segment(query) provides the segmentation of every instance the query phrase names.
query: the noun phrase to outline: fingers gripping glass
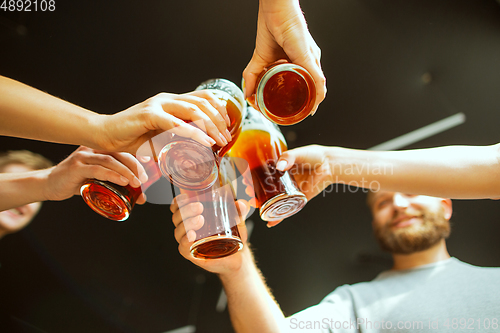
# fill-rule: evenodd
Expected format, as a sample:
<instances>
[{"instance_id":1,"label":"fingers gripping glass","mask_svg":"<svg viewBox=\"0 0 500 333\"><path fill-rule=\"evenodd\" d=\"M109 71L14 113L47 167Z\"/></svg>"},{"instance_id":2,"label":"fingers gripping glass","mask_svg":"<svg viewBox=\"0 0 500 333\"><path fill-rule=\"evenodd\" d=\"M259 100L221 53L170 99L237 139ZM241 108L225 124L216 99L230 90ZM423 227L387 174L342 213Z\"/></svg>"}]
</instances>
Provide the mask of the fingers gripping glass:
<instances>
[{"instance_id":1,"label":"fingers gripping glass","mask_svg":"<svg viewBox=\"0 0 500 333\"><path fill-rule=\"evenodd\" d=\"M223 147L215 145L211 148L204 146L193 140L177 136L159 152L159 164L162 174L178 187L189 190L201 190L209 188L216 182L218 174L218 161L230 148L237 138L240 132L242 119L245 115L246 109L246 104L243 93L234 83L224 79L211 79L200 84L195 90L208 90L214 94L219 100L225 104L230 121L228 128L233 140Z\"/></svg>"},{"instance_id":2,"label":"fingers gripping glass","mask_svg":"<svg viewBox=\"0 0 500 333\"><path fill-rule=\"evenodd\" d=\"M207 89L225 103L230 122L228 129L233 139L227 146L221 147L215 145L211 148L204 146L193 140L179 136L172 137L171 133L166 132L156 136L143 145L152 147L149 153L151 159L147 164L143 163L150 180L139 188L134 188L130 186L120 186L110 182L93 179L87 181L81 188L80 192L85 202L95 211L106 218L117 221L123 221L128 218L137 200L143 192L163 175L178 187L190 190L200 190L209 188L215 184L218 179L218 168L219 158L225 154L236 140L241 130L241 123L246 111L246 105L242 91L233 83L224 79L211 79L200 84L195 90ZM164 143L158 148L159 141Z\"/></svg>"},{"instance_id":3,"label":"fingers gripping glass","mask_svg":"<svg viewBox=\"0 0 500 333\"><path fill-rule=\"evenodd\" d=\"M243 245L237 225L240 220L239 213L236 204L235 192L231 180L235 179L233 166L229 159L223 158L220 162L218 179L209 189L194 191L192 190L180 189L183 199L184 204L197 202L203 204L203 210L202 214L204 223L202 227L197 229L189 223L189 219L183 217L185 231L194 230L196 234L196 238L190 249L191 255L196 258L207 259L214 259L226 257L236 253L243 248Z\"/></svg>"},{"instance_id":4,"label":"fingers gripping glass","mask_svg":"<svg viewBox=\"0 0 500 333\"><path fill-rule=\"evenodd\" d=\"M137 200L144 191L162 177L156 161L152 158L147 162L142 163L149 178L147 182L136 188L129 185L125 186L121 186L107 181L92 179L83 184L80 190L81 195L85 202L97 213L109 219L116 221L123 221L128 218Z\"/></svg>"}]
</instances>

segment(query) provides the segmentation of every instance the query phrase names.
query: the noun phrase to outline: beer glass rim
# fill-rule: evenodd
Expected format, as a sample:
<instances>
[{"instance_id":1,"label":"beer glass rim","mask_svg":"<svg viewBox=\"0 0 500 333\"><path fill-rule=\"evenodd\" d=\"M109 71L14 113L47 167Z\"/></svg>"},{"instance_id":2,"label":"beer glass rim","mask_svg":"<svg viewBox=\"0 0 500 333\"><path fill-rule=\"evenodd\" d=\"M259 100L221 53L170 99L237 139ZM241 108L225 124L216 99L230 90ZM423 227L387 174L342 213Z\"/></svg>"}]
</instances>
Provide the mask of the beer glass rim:
<instances>
[{"instance_id":1,"label":"beer glass rim","mask_svg":"<svg viewBox=\"0 0 500 333\"><path fill-rule=\"evenodd\" d=\"M192 190L204 190L209 188L217 181L218 177L218 173L217 171L218 167L217 160L214 156L213 163L212 171L206 178L199 182L190 183L186 181L180 182L177 178L173 177L171 173L167 167L166 158L170 149L182 143L178 141L173 141L164 146L161 150L158 155L158 164L161 174L175 185L181 188ZM210 148L205 146L194 140L190 139L187 139L182 141L183 144L188 143L196 146L205 150L207 155L213 156L213 152ZM212 179L208 179L211 177L212 175ZM208 181L205 183L203 182Z\"/></svg>"},{"instance_id":2,"label":"beer glass rim","mask_svg":"<svg viewBox=\"0 0 500 333\"><path fill-rule=\"evenodd\" d=\"M80 187L80 193L85 202L96 212L101 215L105 217L114 221L121 222L125 221L130 216L130 212L132 208L130 201L121 193L112 186L103 181L95 179L91 180ZM89 199L87 194L83 191L93 184L106 188L109 191L125 204L126 208L124 215L126 215L122 219L118 219L112 218L112 215L105 213L105 211L96 206L93 201Z\"/></svg>"},{"instance_id":3,"label":"beer glass rim","mask_svg":"<svg viewBox=\"0 0 500 333\"><path fill-rule=\"evenodd\" d=\"M258 107L266 118L274 123L285 126L297 124L308 116L308 112L305 116L303 110L307 109L308 105L305 106L293 116L289 117L281 117L274 114L266 106L264 99L264 89L268 81L276 74L287 71L292 72L300 76L306 84L309 89L310 85L316 89L314 81L308 72L301 66L291 63L282 63L274 66L264 73L258 84L256 91L256 102ZM309 75L311 80L307 80L304 74ZM311 98L315 99L315 95Z\"/></svg>"}]
</instances>

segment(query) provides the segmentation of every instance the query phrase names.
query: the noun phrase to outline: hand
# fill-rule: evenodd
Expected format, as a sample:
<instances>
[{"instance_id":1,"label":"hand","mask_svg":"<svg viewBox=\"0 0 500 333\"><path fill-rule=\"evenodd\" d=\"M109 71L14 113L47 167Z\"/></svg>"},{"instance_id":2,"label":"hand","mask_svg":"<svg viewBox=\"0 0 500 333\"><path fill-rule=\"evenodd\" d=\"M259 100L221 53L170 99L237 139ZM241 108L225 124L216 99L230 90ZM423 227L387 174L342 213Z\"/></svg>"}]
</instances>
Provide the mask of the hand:
<instances>
[{"instance_id":1,"label":"hand","mask_svg":"<svg viewBox=\"0 0 500 333\"><path fill-rule=\"evenodd\" d=\"M150 138L165 131L170 131L174 134L193 139L206 146L211 146L216 143L222 147L232 140L227 127L230 123L226 108L219 99L207 90L201 90L179 95L166 93L159 94L126 110L113 115L98 115L96 127L98 128L95 141L100 149L108 151L124 151L135 154L140 146ZM198 128L184 121L194 122Z\"/></svg>"},{"instance_id":2,"label":"hand","mask_svg":"<svg viewBox=\"0 0 500 333\"><path fill-rule=\"evenodd\" d=\"M249 200L240 199L239 201L244 202L247 206L250 211L250 207L257 208L258 205L257 200L255 196L254 184L253 183L252 177L249 170L245 171L247 172L249 176L243 175L242 178L242 182L245 187L245 194L248 196Z\"/></svg>"},{"instance_id":3,"label":"hand","mask_svg":"<svg viewBox=\"0 0 500 333\"><path fill-rule=\"evenodd\" d=\"M312 199L332 183L333 173L328 152L328 147L317 145L310 145L286 151L281 155L277 163L277 169L280 171L287 171L294 176L300 191L304 193L308 200Z\"/></svg>"},{"instance_id":4,"label":"hand","mask_svg":"<svg viewBox=\"0 0 500 333\"><path fill-rule=\"evenodd\" d=\"M101 152L85 147L81 146L68 157L56 166L48 169L47 186L44 190L44 195L47 200L59 201L67 199L80 192L80 187L89 179L97 179L114 183L123 186L130 185L138 188L141 184L140 178L143 182L147 181L147 176L143 167L133 156L127 153L109 153ZM141 205L146 201L143 193L136 202Z\"/></svg>"},{"instance_id":5,"label":"hand","mask_svg":"<svg viewBox=\"0 0 500 333\"><path fill-rule=\"evenodd\" d=\"M310 145L286 151L281 155L277 163L277 169L280 171L288 171L294 178L300 191L304 193L309 201L320 193L327 187L333 183L333 170L331 169L330 158L328 152L329 147L314 145ZM282 221L268 222L268 227L274 226Z\"/></svg>"},{"instance_id":6,"label":"hand","mask_svg":"<svg viewBox=\"0 0 500 333\"><path fill-rule=\"evenodd\" d=\"M312 76L315 82L317 90L315 105L311 113L313 115L326 95L326 80L321 68L320 60L321 56L321 51L308 31L307 24L300 8L298 0L260 0L256 44L252 58L243 73L245 97L249 97L254 90L257 78L266 66L275 61L288 58L292 62L305 68Z\"/></svg>"},{"instance_id":7,"label":"hand","mask_svg":"<svg viewBox=\"0 0 500 333\"><path fill-rule=\"evenodd\" d=\"M203 205L198 202L190 202L181 194L174 199L170 208L173 214L172 218L175 228L174 234L175 238L179 244L179 251L182 256L207 271L219 274L226 274L239 269L242 262L241 251L237 253L224 258L216 259L200 259L192 257L190 252L190 248L196 238L196 230L198 230L204 225L204 217L201 215L203 211ZM247 238L247 231L244 221L248 211L248 206L242 201L238 200L236 203L240 215L241 221L237 226L243 243L246 244Z\"/></svg>"}]
</instances>

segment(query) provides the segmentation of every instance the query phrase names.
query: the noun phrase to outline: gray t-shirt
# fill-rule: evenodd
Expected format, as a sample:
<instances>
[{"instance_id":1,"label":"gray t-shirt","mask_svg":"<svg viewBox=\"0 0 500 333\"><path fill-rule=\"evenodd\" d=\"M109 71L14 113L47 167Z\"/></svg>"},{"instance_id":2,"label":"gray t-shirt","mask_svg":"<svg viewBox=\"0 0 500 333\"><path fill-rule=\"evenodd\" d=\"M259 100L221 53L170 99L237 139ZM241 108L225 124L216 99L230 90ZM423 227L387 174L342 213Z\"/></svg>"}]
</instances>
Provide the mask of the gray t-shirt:
<instances>
[{"instance_id":1,"label":"gray t-shirt","mask_svg":"<svg viewBox=\"0 0 500 333\"><path fill-rule=\"evenodd\" d=\"M462 262L455 258L449 259L407 270L381 272L373 281L341 286L326 297L319 304L306 309L287 319L284 331L295 332L469 332L500 332L500 268L492 268L478 267Z\"/></svg>"}]
</instances>

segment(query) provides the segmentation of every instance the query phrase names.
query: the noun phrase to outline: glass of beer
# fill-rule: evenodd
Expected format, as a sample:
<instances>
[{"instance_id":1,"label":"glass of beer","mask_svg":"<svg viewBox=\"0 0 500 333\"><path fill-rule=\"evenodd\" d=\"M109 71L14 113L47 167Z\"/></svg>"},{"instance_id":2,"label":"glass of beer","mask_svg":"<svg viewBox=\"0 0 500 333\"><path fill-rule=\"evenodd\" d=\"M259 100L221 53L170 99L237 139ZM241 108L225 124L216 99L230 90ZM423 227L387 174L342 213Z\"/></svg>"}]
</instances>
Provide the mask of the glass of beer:
<instances>
[{"instance_id":1,"label":"glass of beer","mask_svg":"<svg viewBox=\"0 0 500 333\"><path fill-rule=\"evenodd\" d=\"M125 186L121 186L107 181L92 179L83 184L80 190L81 195L84 200L94 211L107 218L116 221L123 221L128 218L137 200L141 194L161 177L161 173L154 158L150 158L148 162L142 163L148 176L148 181L137 188L135 188L129 185Z\"/></svg>"},{"instance_id":2,"label":"glass of beer","mask_svg":"<svg viewBox=\"0 0 500 333\"><path fill-rule=\"evenodd\" d=\"M235 203L235 192L231 182L231 178L236 179L228 176L233 169L228 159L224 158L219 165L217 181L208 189L195 191L192 190L180 189L180 193L184 196L187 203L198 202L202 203L203 209L204 224L200 229L196 230L196 238L190 249L191 255L196 258L207 259L213 259L222 258L234 254L243 248L243 244L241 240L237 225L239 221L239 217L238 210Z\"/></svg>"},{"instance_id":3,"label":"glass of beer","mask_svg":"<svg viewBox=\"0 0 500 333\"><path fill-rule=\"evenodd\" d=\"M227 155L232 157L240 173L245 177L251 176L252 179L246 179L247 184L253 184L257 205L260 210L260 217L265 221L277 221L293 215L302 209L307 202L306 196L297 188L294 178L288 171L282 172L276 169L276 163L283 152L287 150L287 144L278 126L271 122L255 109L248 107L247 115L243 122L240 136ZM250 172L246 172L249 167Z\"/></svg>"},{"instance_id":4,"label":"glass of beer","mask_svg":"<svg viewBox=\"0 0 500 333\"><path fill-rule=\"evenodd\" d=\"M200 84L195 90L209 90L226 105L227 112L230 119L230 125L227 127L233 140L223 147L215 145L212 148L204 146L193 140L179 136L175 136L173 140L164 146L159 153L159 164L162 174L178 187L189 190L201 190L209 188L216 182L218 174L218 160L229 150L236 140L241 130L241 124L246 112L246 104L243 93L240 88L230 81L223 79L210 79Z\"/></svg>"},{"instance_id":5,"label":"glass of beer","mask_svg":"<svg viewBox=\"0 0 500 333\"><path fill-rule=\"evenodd\" d=\"M311 112L314 106L316 98L316 87L313 79L309 72L304 68L298 65L291 63L283 59L271 64L262 71L257 79L255 90L252 95L248 98L248 102L256 109L262 112L265 117L276 124L283 125L290 125L298 123L307 117Z\"/></svg>"}]
</instances>

